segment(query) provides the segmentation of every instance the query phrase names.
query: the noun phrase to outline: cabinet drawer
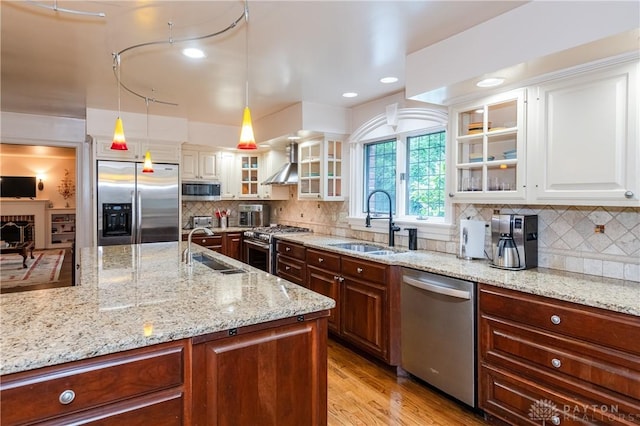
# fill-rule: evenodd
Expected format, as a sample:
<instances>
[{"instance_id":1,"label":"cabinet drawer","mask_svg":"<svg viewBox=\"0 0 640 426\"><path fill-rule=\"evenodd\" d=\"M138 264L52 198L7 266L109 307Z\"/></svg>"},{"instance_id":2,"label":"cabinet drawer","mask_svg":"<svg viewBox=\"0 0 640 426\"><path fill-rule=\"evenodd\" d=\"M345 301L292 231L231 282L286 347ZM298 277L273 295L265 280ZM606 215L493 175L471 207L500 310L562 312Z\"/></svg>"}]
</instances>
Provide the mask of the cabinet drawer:
<instances>
[{"instance_id":1,"label":"cabinet drawer","mask_svg":"<svg viewBox=\"0 0 640 426\"><path fill-rule=\"evenodd\" d=\"M538 426L542 424L577 425L583 426L587 424L635 425L636 415L623 411L616 406L609 405L604 401L586 401L582 398L576 399L553 388L543 386L511 373L483 365L480 370L480 381L482 385L480 407L488 413L510 424Z\"/></svg>"},{"instance_id":2,"label":"cabinet drawer","mask_svg":"<svg viewBox=\"0 0 640 426\"><path fill-rule=\"evenodd\" d=\"M129 400L90 410L39 423L38 426L53 425L69 425L73 424L109 426L144 426L148 425L159 426L179 426L184 424L184 399L181 390L171 390L158 392Z\"/></svg>"},{"instance_id":3,"label":"cabinet drawer","mask_svg":"<svg viewBox=\"0 0 640 426\"><path fill-rule=\"evenodd\" d=\"M289 258L278 253L277 258L277 275L288 280L300 285L304 285L306 276L306 270L304 262L299 260Z\"/></svg>"},{"instance_id":4,"label":"cabinet drawer","mask_svg":"<svg viewBox=\"0 0 640 426\"><path fill-rule=\"evenodd\" d=\"M340 270L340 255L335 254L323 251L316 250L310 249L306 249L306 261L308 265L316 266L329 271L338 273Z\"/></svg>"},{"instance_id":5,"label":"cabinet drawer","mask_svg":"<svg viewBox=\"0 0 640 426\"><path fill-rule=\"evenodd\" d=\"M184 378L184 343L164 345L99 357L89 361L49 367L32 371L4 376L0 386L1 424L19 424L75 412L168 388L182 385ZM63 397L73 395L70 402L60 402Z\"/></svg>"},{"instance_id":6,"label":"cabinet drawer","mask_svg":"<svg viewBox=\"0 0 640 426\"><path fill-rule=\"evenodd\" d=\"M342 259L342 274L364 280L370 282L374 282L383 284L386 283L386 274L387 266L380 264L373 263L354 258L344 256Z\"/></svg>"},{"instance_id":7,"label":"cabinet drawer","mask_svg":"<svg viewBox=\"0 0 640 426\"><path fill-rule=\"evenodd\" d=\"M573 339L500 320L487 319L482 317L480 329L484 332L481 356L484 362L503 366L509 370L520 371L528 376L552 382L561 377L567 388L572 387L571 381L576 379L575 386L580 387L588 383L619 394L623 398L630 397L640 401L640 357L609 349L596 345L578 341ZM593 399L601 399L601 395L589 395ZM570 390L575 393L575 389Z\"/></svg>"},{"instance_id":8,"label":"cabinet drawer","mask_svg":"<svg viewBox=\"0 0 640 426\"><path fill-rule=\"evenodd\" d=\"M278 240L276 246L276 251L289 257L301 260L305 260L305 247L301 245L289 242Z\"/></svg>"},{"instance_id":9,"label":"cabinet drawer","mask_svg":"<svg viewBox=\"0 0 640 426\"><path fill-rule=\"evenodd\" d=\"M622 350L640 356L640 317L632 316L590 307L577 305L548 298L487 286L481 286L479 297L482 311L487 315L492 315L569 336L579 339Z\"/></svg>"}]
</instances>

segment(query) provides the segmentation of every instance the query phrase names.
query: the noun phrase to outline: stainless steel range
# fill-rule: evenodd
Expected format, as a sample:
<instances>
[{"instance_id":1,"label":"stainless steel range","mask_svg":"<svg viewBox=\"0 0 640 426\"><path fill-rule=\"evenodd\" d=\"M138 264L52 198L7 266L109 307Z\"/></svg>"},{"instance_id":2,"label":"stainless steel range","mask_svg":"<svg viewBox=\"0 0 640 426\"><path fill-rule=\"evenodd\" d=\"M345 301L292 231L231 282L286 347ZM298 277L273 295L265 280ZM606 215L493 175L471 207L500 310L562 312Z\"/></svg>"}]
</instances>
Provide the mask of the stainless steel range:
<instances>
[{"instance_id":1,"label":"stainless steel range","mask_svg":"<svg viewBox=\"0 0 640 426\"><path fill-rule=\"evenodd\" d=\"M244 250L244 259L247 264L270 273L275 273L275 261L276 257L275 248L275 238L278 234L311 232L311 229L285 225L273 225L275 226L253 228L244 232L244 240L243 244Z\"/></svg>"}]
</instances>

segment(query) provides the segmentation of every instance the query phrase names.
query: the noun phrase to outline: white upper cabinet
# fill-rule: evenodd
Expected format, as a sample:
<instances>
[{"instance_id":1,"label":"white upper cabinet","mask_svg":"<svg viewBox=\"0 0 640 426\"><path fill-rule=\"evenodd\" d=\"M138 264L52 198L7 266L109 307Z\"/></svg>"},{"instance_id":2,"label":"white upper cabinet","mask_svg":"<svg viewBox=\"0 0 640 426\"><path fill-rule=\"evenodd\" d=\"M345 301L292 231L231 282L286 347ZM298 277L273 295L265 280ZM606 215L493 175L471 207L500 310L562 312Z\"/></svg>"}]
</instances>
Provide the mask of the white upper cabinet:
<instances>
[{"instance_id":1,"label":"white upper cabinet","mask_svg":"<svg viewBox=\"0 0 640 426\"><path fill-rule=\"evenodd\" d=\"M217 156L216 152L210 151L204 151L189 149L183 149L182 152L181 173L182 179L191 180L218 180L218 175L216 165L217 160L216 157Z\"/></svg>"},{"instance_id":2,"label":"white upper cabinet","mask_svg":"<svg viewBox=\"0 0 640 426\"><path fill-rule=\"evenodd\" d=\"M299 178L298 189L298 198L303 199L320 199L326 201L339 201L344 200L343 175L343 143L341 139L327 135L322 139L303 142L299 146L298 174Z\"/></svg>"},{"instance_id":3,"label":"white upper cabinet","mask_svg":"<svg viewBox=\"0 0 640 426\"><path fill-rule=\"evenodd\" d=\"M530 89L531 108L530 139L532 143L529 153L530 161L530 201L536 203L544 202L557 204L635 206L640 205L640 187L638 125L638 63L634 62L555 81Z\"/></svg>"},{"instance_id":4,"label":"white upper cabinet","mask_svg":"<svg viewBox=\"0 0 640 426\"><path fill-rule=\"evenodd\" d=\"M168 141L144 141L132 138L127 139L127 150L111 150L112 139L107 137L96 137L95 141L96 147L96 159L128 161L143 162L146 151L149 150L153 162L171 163L176 164L180 162L180 144Z\"/></svg>"},{"instance_id":5,"label":"white upper cabinet","mask_svg":"<svg viewBox=\"0 0 640 426\"><path fill-rule=\"evenodd\" d=\"M229 200L237 199L238 197L240 185L239 182L239 173L236 161L236 157L233 152L225 151L220 151L218 154L218 174L221 185L221 198Z\"/></svg>"},{"instance_id":6,"label":"white upper cabinet","mask_svg":"<svg viewBox=\"0 0 640 426\"><path fill-rule=\"evenodd\" d=\"M452 147L453 166L450 173L451 188L449 194L455 202L504 202L510 200L524 201L526 192L525 175L525 90L517 90L474 102L453 107L451 112L452 124L450 128Z\"/></svg>"}]
</instances>

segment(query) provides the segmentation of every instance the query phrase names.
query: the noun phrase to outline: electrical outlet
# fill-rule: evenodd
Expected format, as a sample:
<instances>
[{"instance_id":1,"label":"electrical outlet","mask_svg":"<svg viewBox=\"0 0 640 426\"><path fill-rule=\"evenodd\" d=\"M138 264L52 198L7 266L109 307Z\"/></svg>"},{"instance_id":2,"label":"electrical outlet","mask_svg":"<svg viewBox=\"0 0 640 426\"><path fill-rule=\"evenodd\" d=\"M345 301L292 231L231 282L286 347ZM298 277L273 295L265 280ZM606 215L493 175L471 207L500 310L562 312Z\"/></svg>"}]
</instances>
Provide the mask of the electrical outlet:
<instances>
[{"instance_id":1,"label":"electrical outlet","mask_svg":"<svg viewBox=\"0 0 640 426\"><path fill-rule=\"evenodd\" d=\"M595 225L595 233L600 233L604 234L605 232L605 225Z\"/></svg>"}]
</instances>

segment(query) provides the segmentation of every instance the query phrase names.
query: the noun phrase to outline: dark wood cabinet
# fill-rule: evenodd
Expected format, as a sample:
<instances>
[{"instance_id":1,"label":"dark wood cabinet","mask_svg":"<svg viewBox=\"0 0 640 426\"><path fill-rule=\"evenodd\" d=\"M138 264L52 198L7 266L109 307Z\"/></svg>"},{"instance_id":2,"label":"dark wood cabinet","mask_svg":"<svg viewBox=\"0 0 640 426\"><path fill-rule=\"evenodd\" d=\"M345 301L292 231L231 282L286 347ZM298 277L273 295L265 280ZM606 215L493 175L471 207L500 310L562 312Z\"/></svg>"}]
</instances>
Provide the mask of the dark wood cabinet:
<instances>
[{"instance_id":1,"label":"dark wood cabinet","mask_svg":"<svg viewBox=\"0 0 640 426\"><path fill-rule=\"evenodd\" d=\"M278 240L276 243L276 275L296 284L307 287L306 276L306 266L305 262L306 250L303 245L286 241Z\"/></svg>"},{"instance_id":2,"label":"dark wood cabinet","mask_svg":"<svg viewBox=\"0 0 640 426\"><path fill-rule=\"evenodd\" d=\"M5 426L31 423L61 424L142 425L147 424L170 425L181 425L186 421L185 410L188 401L187 376L188 366L186 341L179 341L76 362L3 376L0 385L1 424Z\"/></svg>"},{"instance_id":3,"label":"dark wood cabinet","mask_svg":"<svg viewBox=\"0 0 640 426\"><path fill-rule=\"evenodd\" d=\"M479 293L480 395L480 407L493 418L512 424L539 424L543 420L551 424L582 424L586 423L630 425L640 421L640 318L632 316L557 300L489 286L481 285Z\"/></svg>"},{"instance_id":4,"label":"dark wood cabinet","mask_svg":"<svg viewBox=\"0 0 640 426\"><path fill-rule=\"evenodd\" d=\"M327 345L326 311L319 314L279 321L265 325L263 329L248 327L246 332L240 328L234 337L219 334L209 337L199 338L193 348L193 367L195 372L193 382L193 425L207 425L318 426L327 424Z\"/></svg>"},{"instance_id":5,"label":"dark wood cabinet","mask_svg":"<svg viewBox=\"0 0 640 426\"><path fill-rule=\"evenodd\" d=\"M194 234L192 237L192 243L194 243L216 252L221 253L223 252L223 234L216 234L212 236L208 236L204 233L200 234ZM182 241L188 241L188 235L182 234Z\"/></svg>"},{"instance_id":6,"label":"dark wood cabinet","mask_svg":"<svg viewBox=\"0 0 640 426\"><path fill-rule=\"evenodd\" d=\"M330 310L330 315L328 319L328 325L329 331L335 334L339 334L341 321L340 317L341 307L341 300L340 291L341 287L339 279L340 279L339 273L324 270L311 266L307 266L307 287L313 291L326 296L334 300L336 304L334 308Z\"/></svg>"},{"instance_id":7,"label":"dark wood cabinet","mask_svg":"<svg viewBox=\"0 0 640 426\"><path fill-rule=\"evenodd\" d=\"M224 236L222 248L222 254L240 261L243 261L243 255L242 244L243 236L242 232L226 232Z\"/></svg>"},{"instance_id":8,"label":"dark wood cabinet","mask_svg":"<svg viewBox=\"0 0 640 426\"><path fill-rule=\"evenodd\" d=\"M192 243L194 243L216 252L220 253L232 258L243 261L242 241L243 236L241 232L227 232L223 233L217 233L211 236L209 236L203 233L197 233L192 236ZM188 235L183 233L182 238L183 242L188 240Z\"/></svg>"},{"instance_id":9,"label":"dark wood cabinet","mask_svg":"<svg viewBox=\"0 0 640 426\"><path fill-rule=\"evenodd\" d=\"M399 327L400 307L400 275L399 268L361 259L320 250L307 248L307 282L310 289L334 299L336 303L329 320L329 329L332 334L391 365L398 365L400 361L400 331Z\"/></svg>"}]
</instances>

